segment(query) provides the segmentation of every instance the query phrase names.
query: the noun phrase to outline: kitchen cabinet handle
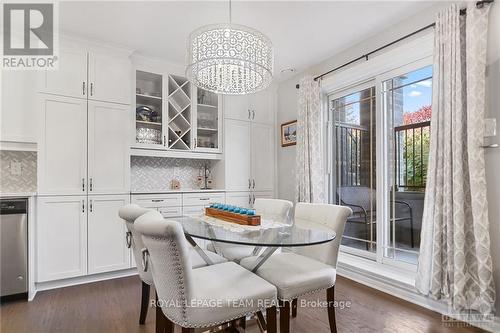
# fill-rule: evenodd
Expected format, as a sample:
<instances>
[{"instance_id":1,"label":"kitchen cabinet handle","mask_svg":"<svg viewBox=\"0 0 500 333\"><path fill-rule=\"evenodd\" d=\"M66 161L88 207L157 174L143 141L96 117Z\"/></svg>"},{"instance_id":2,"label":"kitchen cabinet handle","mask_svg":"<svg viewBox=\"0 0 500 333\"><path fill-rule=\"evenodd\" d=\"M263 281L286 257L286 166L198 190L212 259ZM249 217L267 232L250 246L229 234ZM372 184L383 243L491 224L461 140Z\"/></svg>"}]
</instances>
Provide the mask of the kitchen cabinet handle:
<instances>
[{"instance_id":1,"label":"kitchen cabinet handle","mask_svg":"<svg viewBox=\"0 0 500 333\"><path fill-rule=\"evenodd\" d=\"M204 200L202 201L210 200L210 198L199 198L199 200Z\"/></svg>"},{"instance_id":2,"label":"kitchen cabinet handle","mask_svg":"<svg viewBox=\"0 0 500 333\"><path fill-rule=\"evenodd\" d=\"M163 143L165 147L167 144L166 139L166 135L164 135L163 138Z\"/></svg>"},{"instance_id":3,"label":"kitchen cabinet handle","mask_svg":"<svg viewBox=\"0 0 500 333\"><path fill-rule=\"evenodd\" d=\"M93 96L93 83L90 83L90 95Z\"/></svg>"},{"instance_id":4,"label":"kitchen cabinet handle","mask_svg":"<svg viewBox=\"0 0 500 333\"><path fill-rule=\"evenodd\" d=\"M255 110L252 110L252 119L255 119Z\"/></svg>"},{"instance_id":5,"label":"kitchen cabinet handle","mask_svg":"<svg viewBox=\"0 0 500 333\"><path fill-rule=\"evenodd\" d=\"M82 200L82 213L85 213L85 202L86 201Z\"/></svg>"},{"instance_id":6,"label":"kitchen cabinet handle","mask_svg":"<svg viewBox=\"0 0 500 333\"><path fill-rule=\"evenodd\" d=\"M93 212L93 200L90 200L90 212Z\"/></svg>"},{"instance_id":7,"label":"kitchen cabinet handle","mask_svg":"<svg viewBox=\"0 0 500 333\"><path fill-rule=\"evenodd\" d=\"M248 179L248 189L252 188L251 187L251 181L252 180Z\"/></svg>"},{"instance_id":8,"label":"kitchen cabinet handle","mask_svg":"<svg viewBox=\"0 0 500 333\"><path fill-rule=\"evenodd\" d=\"M194 138L194 147L196 150L197 146L197 140L198 139Z\"/></svg>"},{"instance_id":9,"label":"kitchen cabinet handle","mask_svg":"<svg viewBox=\"0 0 500 333\"><path fill-rule=\"evenodd\" d=\"M252 203L254 206L255 202L255 198L256 200L255 195L253 195L253 203Z\"/></svg>"},{"instance_id":10,"label":"kitchen cabinet handle","mask_svg":"<svg viewBox=\"0 0 500 333\"><path fill-rule=\"evenodd\" d=\"M248 119L251 119L251 111L252 110L248 109Z\"/></svg>"},{"instance_id":11,"label":"kitchen cabinet handle","mask_svg":"<svg viewBox=\"0 0 500 333\"><path fill-rule=\"evenodd\" d=\"M248 201L249 205L252 203L252 197L249 193L249 203Z\"/></svg>"},{"instance_id":12,"label":"kitchen cabinet handle","mask_svg":"<svg viewBox=\"0 0 500 333\"><path fill-rule=\"evenodd\" d=\"M86 93L86 85L85 81L83 81L82 90L83 95L87 94Z\"/></svg>"},{"instance_id":13,"label":"kitchen cabinet handle","mask_svg":"<svg viewBox=\"0 0 500 333\"><path fill-rule=\"evenodd\" d=\"M92 191L93 189L93 178L90 178L89 183L89 190Z\"/></svg>"},{"instance_id":14,"label":"kitchen cabinet handle","mask_svg":"<svg viewBox=\"0 0 500 333\"><path fill-rule=\"evenodd\" d=\"M252 188L255 189L255 179L252 180L253 183Z\"/></svg>"},{"instance_id":15,"label":"kitchen cabinet handle","mask_svg":"<svg viewBox=\"0 0 500 333\"><path fill-rule=\"evenodd\" d=\"M85 189L85 178L82 178L82 190L84 193Z\"/></svg>"},{"instance_id":16,"label":"kitchen cabinet handle","mask_svg":"<svg viewBox=\"0 0 500 333\"><path fill-rule=\"evenodd\" d=\"M153 199L150 201L155 202L162 202L165 200L163 199Z\"/></svg>"}]
</instances>

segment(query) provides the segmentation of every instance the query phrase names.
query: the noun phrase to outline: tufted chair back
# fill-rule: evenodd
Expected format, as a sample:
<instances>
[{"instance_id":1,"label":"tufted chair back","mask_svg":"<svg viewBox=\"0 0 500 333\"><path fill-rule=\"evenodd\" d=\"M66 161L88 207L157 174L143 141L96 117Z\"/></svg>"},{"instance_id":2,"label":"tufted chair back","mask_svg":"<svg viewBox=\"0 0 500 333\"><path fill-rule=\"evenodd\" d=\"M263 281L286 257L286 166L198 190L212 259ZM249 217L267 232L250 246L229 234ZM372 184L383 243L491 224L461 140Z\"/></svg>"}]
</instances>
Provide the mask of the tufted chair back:
<instances>
[{"instance_id":1,"label":"tufted chair back","mask_svg":"<svg viewBox=\"0 0 500 333\"><path fill-rule=\"evenodd\" d=\"M129 240L133 253L136 264L140 266L142 258L141 250L145 247L142 239L140 234L135 230L134 225L136 219L150 210L141 207L135 204L130 204L125 206L124 206L119 209L119 215L126 223L127 230L131 233L131 237ZM151 285L153 282L152 276L150 271L143 271L142 268L138 267L138 270L141 280L145 282L146 284Z\"/></svg>"},{"instance_id":2,"label":"tufted chair back","mask_svg":"<svg viewBox=\"0 0 500 333\"><path fill-rule=\"evenodd\" d=\"M143 240L149 254L148 265L147 270L152 272L154 283L159 299L163 301L160 305L166 316L172 321L176 323L186 323L187 321L189 308L187 307L192 298L193 288L192 266L187 242L184 235L182 227L178 222L164 219L162 215L156 211L150 211L137 219L135 225L136 228L142 235Z\"/></svg>"},{"instance_id":3,"label":"tufted chair back","mask_svg":"<svg viewBox=\"0 0 500 333\"><path fill-rule=\"evenodd\" d=\"M303 255L322 262L336 268L339 249L347 218L352 214L352 210L348 207L328 204L296 203L294 222L296 226L302 228L329 231L335 231L336 237L333 241L323 244L296 248L292 249L295 253Z\"/></svg>"},{"instance_id":4,"label":"tufted chair back","mask_svg":"<svg viewBox=\"0 0 500 333\"><path fill-rule=\"evenodd\" d=\"M287 200L273 199L257 198L255 200L254 207L257 214L262 216L262 218L269 219L273 220L277 222L287 223L291 223L290 212L293 206L293 203Z\"/></svg>"}]
</instances>

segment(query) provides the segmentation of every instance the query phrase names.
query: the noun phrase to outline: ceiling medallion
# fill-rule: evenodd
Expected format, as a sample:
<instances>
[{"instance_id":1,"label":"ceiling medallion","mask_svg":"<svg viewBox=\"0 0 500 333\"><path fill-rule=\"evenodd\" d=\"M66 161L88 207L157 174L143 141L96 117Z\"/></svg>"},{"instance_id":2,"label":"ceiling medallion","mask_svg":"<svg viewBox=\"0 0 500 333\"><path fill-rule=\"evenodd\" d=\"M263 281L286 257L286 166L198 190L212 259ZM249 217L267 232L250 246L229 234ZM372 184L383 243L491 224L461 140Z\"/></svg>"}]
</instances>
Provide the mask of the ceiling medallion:
<instances>
[{"instance_id":1,"label":"ceiling medallion","mask_svg":"<svg viewBox=\"0 0 500 333\"><path fill-rule=\"evenodd\" d=\"M269 38L253 28L231 23L231 2L230 5L230 23L212 24L201 27L192 32L188 39L188 47L186 75L192 83L198 87L220 94L237 95L253 93L268 87L272 80L274 60L273 46Z\"/></svg>"}]
</instances>

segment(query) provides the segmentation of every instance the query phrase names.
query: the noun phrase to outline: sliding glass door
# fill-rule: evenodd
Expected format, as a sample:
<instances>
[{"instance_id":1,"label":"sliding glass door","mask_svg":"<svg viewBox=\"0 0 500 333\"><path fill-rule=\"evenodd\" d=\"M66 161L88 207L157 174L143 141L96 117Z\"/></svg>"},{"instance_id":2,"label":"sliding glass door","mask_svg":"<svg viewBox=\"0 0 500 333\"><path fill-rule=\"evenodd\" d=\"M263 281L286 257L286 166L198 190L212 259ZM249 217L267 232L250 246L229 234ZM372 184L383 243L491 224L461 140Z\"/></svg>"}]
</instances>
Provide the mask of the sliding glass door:
<instances>
[{"instance_id":1,"label":"sliding glass door","mask_svg":"<svg viewBox=\"0 0 500 333\"><path fill-rule=\"evenodd\" d=\"M354 214L349 219L345 229L342 245L350 248L376 252L376 155L375 116L376 105L375 88L374 84L366 84L336 95L330 100L330 112L329 116L334 125L334 146L335 170L332 185L331 200L337 204L348 206L352 209Z\"/></svg>"},{"instance_id":2,"label":"sliding glass door","mask_svg":"<svg viewBox=\"0 0 500 333\"><path fill-rule=\"evenodd\" d=\"M419 62L373 78L373 80L330 95L328 112L329 128L333 134L328 136L331 169L330 176L330 202L351 207L353 214L347 221L342 242L342 251L367 257L377 261L409 267L417 264L418 258L430 139L430 125L432 86L432 67Z\"/></svg>"}]
</instances>

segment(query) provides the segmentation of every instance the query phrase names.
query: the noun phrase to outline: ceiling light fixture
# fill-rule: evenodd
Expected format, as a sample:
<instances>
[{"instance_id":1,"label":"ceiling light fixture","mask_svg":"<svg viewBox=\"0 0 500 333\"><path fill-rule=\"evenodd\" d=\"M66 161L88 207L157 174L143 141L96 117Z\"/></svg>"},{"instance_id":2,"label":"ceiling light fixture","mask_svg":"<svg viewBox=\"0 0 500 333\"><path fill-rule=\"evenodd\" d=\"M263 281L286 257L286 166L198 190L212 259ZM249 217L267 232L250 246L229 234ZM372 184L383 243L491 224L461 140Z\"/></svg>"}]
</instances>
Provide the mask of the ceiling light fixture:
<instances>
[{"instance_id":1,"label":"ceiling light fixture","mask_svg":"<svg viewBox=\"0 0 500 333\"><path fill-rule=\"evenodd\" d=\"M212 24L200 27L191 33L188 39L186 75L192 83L198 87L220 94L237 95L253 93L266 88L271 83L273 75L274 59L273 45L268 37L253 28L242 25L232 24L231 11L231 1L229 1L229 23Z\"/></svg>"}]
</instances>

